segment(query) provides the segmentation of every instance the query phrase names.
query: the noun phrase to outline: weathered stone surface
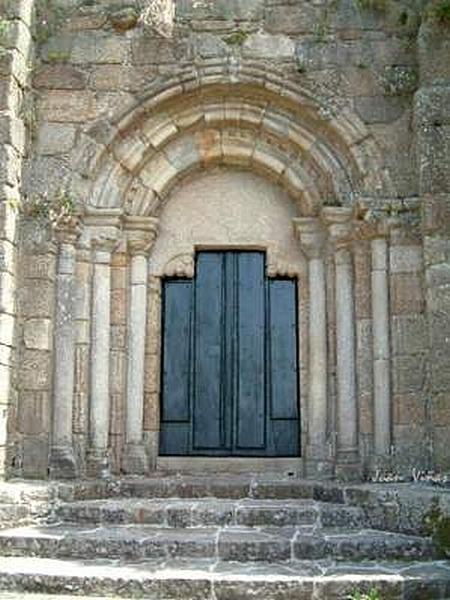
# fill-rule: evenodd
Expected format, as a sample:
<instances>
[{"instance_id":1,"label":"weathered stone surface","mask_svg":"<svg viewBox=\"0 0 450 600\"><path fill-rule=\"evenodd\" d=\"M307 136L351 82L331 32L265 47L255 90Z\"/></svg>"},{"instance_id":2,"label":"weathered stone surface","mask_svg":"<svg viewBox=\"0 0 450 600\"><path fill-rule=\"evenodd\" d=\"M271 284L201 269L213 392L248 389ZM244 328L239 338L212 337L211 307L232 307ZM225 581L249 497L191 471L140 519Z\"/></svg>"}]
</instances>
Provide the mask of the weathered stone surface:
<instances>
[{"instance_id":1,"label":"weathered stone surface","mask_svg":"<svg viewBox=\"0 0 450 600\"><path fill-rule=\"evenodd\" d=\"M11 144L17 152L22 153L24 149L25 139L26 133L25 126L22 120L10 117L2 116L0 119L0 141L4 144Z\"/></svg>"},{"instance_id":2,"label":"weathered stone surface","mask_svg":"<svg viewBox=\"0 0 450 600\"><path fill-rule=\"evenodd\" d=\"M39 114L43 120L58 122L82 122L96 117L96 99L92 92L75 90L50 90L43 96L39 105Z\"/></svg>"},{"instance_id":3,"label":"weathered stone surface","mask_svg":"<svg viewBox=\"0 0 450 600\"><path fill-rule=\"evenodd\" d=\"M54 301L55 303L54 292L54 288L50 282L43 280L33 280L32 284L28 287L22 288L19 293L19 305L23 315L29 317L51 318L53 315Z\"/></svg>"},{"instance_id":4,"label":"weathered stone surface","mask_svg":"<svg viewBox=\"0 0 450 600\"><path fill-rule=\"evenodd\" d=\"M248 36L243 45L243 49L244 55L251 57L263 57L276 58L280 60L291 59L294 57L295 51L295 44L289 37L282 35L272 35L260 33L259 32Z\"/></svg>"},{"instance_id":5,"label":"weathered stone surface","mask_svg":"<svg viewBox=\"0 0 450 600\"><path fill-rule=\"evenodd\" d=\"M317 26L320 9L308 3L301 6L289 5L278 5L267 7L265 14L265 29L271 33L279 33L287 35L306 33L313 33Z\"/></svg>"},{"instance_id":6,"label":"weathered stone surface","mask_svg":"<svg viewBox=\"0 0 450 600\"><path fill-rule=\"evenodd\" d=\"M56 89L81 90L86 87L87 79L87 73L81 69L66 63L61 64L42 65L34 76L33 83L36 88L41 89Z\"/></svg>"},{"instance_id":7,"label":"weathered stone surface","mask_svg":"<svg viewBox=\"0 0 450 600\"><path fill-rule=\"evenodd\" d=\"M45 390L50 388L52 372L50 354L47 352L36 350L24 350L21 362L21 379L23 388L29 390Z\"/></svg>"},{"instance_id":8,"label":"weathered stone surface","mask_svg":"<svg viewBox=\"0 0 450 600\"><path fill-rule=\"evenodd\" d=\"M394 354L416 354L426 352L427 348L427 324L425 316L421 314L416 315L398 316L392 318L392 342Z\"/></svg>"},{"instance_id":9,"label":"weathered stone surface","mask_svg":"<svg viewBox=\"0 0 450 600\"><path fill-rule=\"evenodd\" d=\"M19 418L19 430L26 435L37 435L49 432L50 414L51 407L50 404L50 394L47 392L23 392L20 399L18 420Z\"/></svg>"},{"instance_id":10,"label":"weathered stone surface","mask_svg":"<svg viewBox=\"0 0 450 600\"><path fill-rule=\"evenodd\" d=\"M431 400L430 412L431 410L431 419L433 423L441 428L444 428L450 426L450 395L446 392L438 394Z\"/></svg>"},{"instance_id":11,"label":"weathered stone surface","mask_svg":"<svg viewBox=\"0 0 450 600\"><path fill-rule=\"evenodd\" d=\"M48 471L49 439L44 433L38 436L24 436L22 454L23 452L23 463L22 468L24 477L32 479L43 479L47 477Z\"/></svg>"},{"instance_id":12,"label":"weathered stone surface","mask_svg":"<svg viewBox=\"0 0 450 600\"><path fill-rule=\"evenodd\" d=\"M180 0L176 5L176 15L183 18L205 19L209 19L213 17L217 19L243 20L252 19L259 19L263 16L264 4L263 0L248 0L244 3L239 0L219 0L212 3L199 3L194 0Z\"/></svg>"},{"instance_id":13,"label":"weathered stone surface","mask_svg":"<svg viewBox=\"0 0 450 600\"><path fill-rule=\"evenodd\" d=\"M126 66L119 64L104 64L100 65L96 65L91 76L90 82L93 87L98 90L114 90L112 91L123 89L128 90L130 83L130 71Z\"/></svg>"},{"instance_id":14,"label":"weathered stone surface","mask_svg":"<svg viewBox=\"0 0 450 600\"><path fill-rule=\"evenodd\" d=\"M392 273L412 273L419 272L423 266L423 252L421 246L398 246L396 245L391 247L390 252L390 268Z\"/></svg>"},{"instance_id":15,"label":"weathered stone surface","mask_svg":"<svg viewBox=\"0 0 450 600\"><path fill-rule=\"evenodd\" d=\"M30 319L25 322L24 327L24 343L26 348L40 350L50 350L52 345L52 323L50 319L44 319Z\"/></svg>"},{"instance_id":16,"label":"weathered stone surface","mask_svg":"<svg viewBox=\"0 0 450 600\"><path fill-rule=\"evenodd\" d=\"M432 383L435 390L441 392L448 390L450 383L450 356L448 352L448 342L447 347L434 351L432 356L431 371Z\"/></svg>"},{"instance_id":17,"label":"weathered stone surface","mask_svg":"<svg viewBox=\"0 0 450 600\"><path fill-rule=\"evenodd\" d=\"M131 50L133 63L137 65L173 63L179 60L186 60L190 57L186 53L188 46L184 43L177 43L168 40L144 37L133 40Z\"/></svg>"},{"instance_id":18,"label":"weathered stone surface","mask_svg":"<svg viewBox=\"0 0 450 600\"><path fill-rule=\"evenodd\" d=\"M411 313L415 314L422 313L424 308L423 284L421 275L401 273L392 275L391 280L391 310L394 315L406 314Z\"/></svg>"},{"instance_id":19,"label":"weathered stone surface","mask_svg":"<svg viewBox=\"0 0 450 600\"><path fill-rule=\"evenodd\" d=\"M128 42L125 37L114 35L109 35L102 32L90 32L86 33L82 32L75 37L71 55L71 59L74 64L101 63L113 63L122 64L126 59L128 51Z\"/></svg>"},{"instance_id":20,"label":"weathered stone surface","mask_svg":"<svg viewBox=\"0 0 450 600\"><path fill-rule=\"evenodd\" d=\"M394 395L393 399L394 423L399 425L416 424L424 424L426 420L426 404L424 396L419 393L407 393L399 395Z\"/></svg>"},{"instance_id":21,"label":"weathered stone surface","mask_svg":"<svg viewBox=\"0 0 450 600\"><path fill-rule=\"evenodd\" d=\"M450 89L443 85L435 86L424 87L419 90L415 98L416 103L415 114L418 124L422 125L426 125L435 123L450 124Z\"/></svg>"},{"instance_id":22,"label":"weathered stone surface","mask_svg":"<svg viewBox=\"0 0 450 600\"><path fill-rule=\"evenodd\" d=\"M113 27L118 31L123 32L134 28L137 24L139 16L138 12L132 7L124 7L126 8L115 10L109 15L109 19Z\"/></svg>"},{"instance_id":23,"label":"weathered stone surface","mask_svg":"<svg viewBox=\"0 0 450 600\"><path fill-rule=\"evenodd\" d=\"M395 393L399 393L420 392L424 390L426 371L425 359L420 356L402 356L393 359L394 374L393 383Z\"/></svg>"},{"instance_id":24,"label":"weathered stone surface","mask_svg":"<svg viewBox=\"0 0 450 600\"><path fill-rule=\"evenodd\" d=\"M400 118L406 107L405 101L401 97L379 96L377 97L359 97L355 99L355 106L356 110L362 119L367 123L390 123L395 121Z\"/></svg>"},{"instance_id":25,"label":"weathered stone surface","mask_svg":"<svg viewBox=\"0 0 450 600\"><path fill-rule=\"evenodd\" d=\"M68 152L74 147L76 131L75 127L68 125L63 125L59 123L47 123L40 128L38 136L38 151L44 155L63 154Z\"/></svg>"}]
</instances>

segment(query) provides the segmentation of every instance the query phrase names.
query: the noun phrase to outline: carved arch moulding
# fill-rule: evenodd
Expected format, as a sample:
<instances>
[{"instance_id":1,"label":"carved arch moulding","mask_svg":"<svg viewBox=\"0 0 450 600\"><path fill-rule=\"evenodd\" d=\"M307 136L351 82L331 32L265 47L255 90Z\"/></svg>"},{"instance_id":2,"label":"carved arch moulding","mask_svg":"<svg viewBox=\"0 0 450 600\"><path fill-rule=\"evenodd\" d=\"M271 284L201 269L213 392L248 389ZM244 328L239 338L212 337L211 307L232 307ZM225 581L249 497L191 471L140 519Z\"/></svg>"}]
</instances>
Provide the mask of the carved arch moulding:
<instances>
[{"instance_id":1,"label":"carved arch moulding","mask_svg":"<svg viewBox=\"0 0 450 600\"><path fill-rule=\"evenodd\" d=\"M218 62L181 71L178 76L156 80L135 103L108 121L95 124L83 137L75 153L74 193L85 205L102 210L118 209L126 214L146 216L158 216L174 185L191 172L219 164L254 171L273 180L288 192L298 207L299 215L317 215L323 203L349 205L366 196L395 197L395 191L383 164L381 154L365 125L347 106L332 99L327 89L308 89L289 77L280 77L268 67L245 62L239 63Z\"/></svg>"}]
</instances>

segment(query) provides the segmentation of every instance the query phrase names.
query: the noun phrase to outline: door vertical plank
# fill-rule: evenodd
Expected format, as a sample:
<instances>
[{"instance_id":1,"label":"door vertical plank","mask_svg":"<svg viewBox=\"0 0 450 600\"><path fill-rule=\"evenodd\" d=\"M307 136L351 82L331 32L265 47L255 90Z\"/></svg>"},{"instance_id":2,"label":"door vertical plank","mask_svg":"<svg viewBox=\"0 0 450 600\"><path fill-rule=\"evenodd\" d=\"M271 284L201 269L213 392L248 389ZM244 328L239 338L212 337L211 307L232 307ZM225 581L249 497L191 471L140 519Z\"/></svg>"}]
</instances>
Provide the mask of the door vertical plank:
<instances>
[{"instance_id":1,"label":"door vertical plank","mask_svg":"<svg viewBox=\"0 0 450 600\"><path fill-rule=\"evenodd\" d=\"M238 287L237 328L237 343L238 347L237 366L238 381L236 403L236 434L235 451L254 449L263 451L266 437L265 356L265 263L263 253L245 252L238 255L238 265L236 283Z\"/></svg>"},{"instance_id":2,"label":"door vertical plank","mask_svg":"<svg viewBox=\"0 0 450 600\"><path fill-rule=\"evenodd\" d=\"M297 346L296 303L295 282L291 280L270 280L269 285L270 325L270 359L269 363L270 373L270 395L271 399L270 406L270 416L274 419L296 419L298 414L297 399L298 376L297 369Z\"/></svg>"},{"instance_id":3,"label":"door vertical plank","mask_svg":"<svg viewBox=\"0 0 450 600\"><path fill-rule=\"evenodd\" d=\"M269 323L269 336L268 340L269 358L267 367L269 382L269 402L270 406L269 423L269 444L268 453L275 455L294 456L298 455L298 377L297 338L297 314L296 281L277 279L268 281Z\"/></svg>"},{"instance_id":4,"label":"door vertical plank","mask_svg":"<svg viewBox=\"0 0 450 600\"><path fill-rule=\"evenodd\" d=\"M161 453L176 454L184 454L188 452L190 441L190 376L190 348L191 332L190 321L191 317L193 284L188 280L169 280L164 283L164 302L162 400Z\"/></svg>"},{"instance_id":5,"label":"door vertical plank","mask_svg":"<svg viewBox=\"0 0 450 600\"><path fill-rule=\"evenodd\" d=\"M197 272L195 287L195 321L194 394L193 451L210 450L219 450L223 444L222 415L224 364L223 306L224 288L224 253L205 252L198 255Z\"/></svg>"}]
</instances>

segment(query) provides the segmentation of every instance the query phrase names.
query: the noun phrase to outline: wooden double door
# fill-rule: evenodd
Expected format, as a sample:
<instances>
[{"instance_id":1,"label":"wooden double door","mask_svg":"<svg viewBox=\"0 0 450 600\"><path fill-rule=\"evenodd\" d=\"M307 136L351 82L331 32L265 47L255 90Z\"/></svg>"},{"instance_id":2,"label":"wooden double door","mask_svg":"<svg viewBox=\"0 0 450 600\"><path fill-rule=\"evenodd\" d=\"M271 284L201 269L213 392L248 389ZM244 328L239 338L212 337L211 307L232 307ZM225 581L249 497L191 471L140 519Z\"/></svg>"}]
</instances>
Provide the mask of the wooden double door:
<instances>
[{"instance_id":1,"label":"wooden double door","mask_svg":"<svg viewBox=\"0 0 450 600\"><path fill-rule=\"evenodd\" d=\"M196 275L194 279L165 279L163 291L163 340L160 455L286 457L299 456L299 444L297 280L266 277L265 253L245 251L198 252L196 259Z\"/></svg>"}]
</instances>

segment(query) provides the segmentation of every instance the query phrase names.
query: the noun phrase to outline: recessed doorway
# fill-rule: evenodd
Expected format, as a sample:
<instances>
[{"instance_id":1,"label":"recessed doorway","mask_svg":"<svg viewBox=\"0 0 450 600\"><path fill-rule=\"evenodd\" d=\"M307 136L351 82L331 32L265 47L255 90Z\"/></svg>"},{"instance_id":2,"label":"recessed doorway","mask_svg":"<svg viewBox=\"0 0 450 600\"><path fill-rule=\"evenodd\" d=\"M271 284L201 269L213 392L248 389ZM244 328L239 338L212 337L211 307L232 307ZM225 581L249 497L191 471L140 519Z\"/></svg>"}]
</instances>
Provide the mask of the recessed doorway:
<instances>
[{"instance_id":1,"label":"recessed doorway","mask_svg":"<svg viewBox=\"0 0 450 600\"><path fill-rule=\"evenodd\" d=\"M266 256L264 252L248 251L203 251L196 254L195 278L165 278L163 288L163 345L160 456L178 456L295 457L300 455L299 426L297 280L293 278L269 278L266 274Z\"/></svg>"}]
</instances>

